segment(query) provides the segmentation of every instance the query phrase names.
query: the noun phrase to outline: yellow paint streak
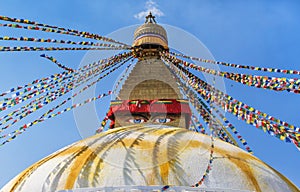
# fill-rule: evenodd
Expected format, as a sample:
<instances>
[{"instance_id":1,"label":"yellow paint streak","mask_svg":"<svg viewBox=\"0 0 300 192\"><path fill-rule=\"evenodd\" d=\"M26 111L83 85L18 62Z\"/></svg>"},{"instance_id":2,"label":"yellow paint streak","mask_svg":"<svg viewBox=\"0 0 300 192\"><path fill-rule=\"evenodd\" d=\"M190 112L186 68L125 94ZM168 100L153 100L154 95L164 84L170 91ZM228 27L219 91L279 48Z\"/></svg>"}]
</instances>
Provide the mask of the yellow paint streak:
<instances>
[{"instance_id":1,"label":"yellow paint streak","mask_svg":"<svg viewBox=\"0 0 300 192\"><path fill-rule=\"evenodd\" d=\"M230 157L228 156L241 159L244 159L258 161L261 163L263 163L262 161L249 153L245 152L241 149L239 148L239 151L235 151L226 149L218 148L223 145L221 144L216 146L215 145L214 152L217 153L218 153L224 157ZM232 145L232 148L238 148L238 147ZM225 143L224 145L228 145L230 144L223 142ZM210 147L210 144L209 145ZM242 151L244 152L241 152Z\"/></svg>"},{"instance_id":2,"label":"yellow paint streak","mask_svg":"<svg viewBox=\"0 0 300 192\"><path fill-rule=\"evenodd\" d=\"M228 155L228 159L233 163L247 176L247 180L251 182L253 187L254 187L256 192L260 192L262 191L254 174L251 168L248 164L248 162L244 160L246 158L241 159L234 157L232 157ZM246 153L241 153L240 156L242 156Z\"/></svg>"},{"instance_id":3,"label":"yellow paint streak","mask_svg":"<svg viewBox=\"0 0 300 192\"><path fill-rule=\"evenodd\" d=\"M183 143L181 144L186 144L187 147L192 148L198 148L200 147L204 149L210 149L211 144L209 143L205 143L195 140L190 140L192 141L187 141L187 143Z\"/></svg>"},{"instance_id":4,"label":"yellow paint streak","mask_svg":"<svg viewBox=\"0 0 300 192\"><path fill-rule=\"evenodd\" d=\"M16 182L15 182L10 190L11 192L15 191L20 184L25 180L28 175L29 175L40 166L50 160L56 157L58 157L65 153L70 149L74 147L71 147L57 153L55 153L39 161L32 165L28 168L24 170L24 171L20 173L16 179ZM77 149L78 150L79 150L78 146Z\"/></svg>"},{"instance_id":5,"label":"yellow paint streak","mask_svg":"<svg viewBox=\"0 0 300 192\"><path fill-rule=\"evenodd\" d=\"M155 143L155 141L152 141L142 140L140 144L138 145L133 146L138 149L150 149L152 150ZM136 138L123 138L122 141L126 147L130 147L135 140L136 142ZM112 146L112 148L120 148L120 146L119 145L116 145Z\"/></svg>"},{"instance_id":6,"label":"yellow paint streak","mask_svg":"<svg viewBox=\"0 0 300 192\"><path fill-rule=\"evenodd\" d=\"M165 162L167 163L164 163L159 166L160 168L160 174L164 185L167 185L168 184L169 170L170 166L169 168L169 162Z\"/></svg>"},{"instance_id":7,"label":"yellow paint streak","mask_svg":"<svg viewBox=\"0 0 300 192\"><path fill-rule=\"evenodd\" d=\"M70 168L70 172L66 180L65 186L64 189L73 189L74 185L75 182L80 172L87 161L86 161L90 155L94 155L94 151L90 149L87 149L81 154L75 158L75 162L73 164L72 162L72 167Z\"/></svg>"},{"instance_id":8,"label":"yellow paint streak","mask_svg":"<svg viewBox=\"0 0 300 192\"><path fill-rule=\"evenodd\" d=\"M92 183L95 176L96 174L96 178L98 174L99 176L99 173L95 171L98 165L100 164L99 169L102 170L104 165L103 160L104 159L97 157L99 158L96 158L92 165L92 166L91 170L95 170L93 171L91 171L88 176L88 179L89 183ZM103 178L98 178L101 179Z\"/></svg>"}]
</instances>

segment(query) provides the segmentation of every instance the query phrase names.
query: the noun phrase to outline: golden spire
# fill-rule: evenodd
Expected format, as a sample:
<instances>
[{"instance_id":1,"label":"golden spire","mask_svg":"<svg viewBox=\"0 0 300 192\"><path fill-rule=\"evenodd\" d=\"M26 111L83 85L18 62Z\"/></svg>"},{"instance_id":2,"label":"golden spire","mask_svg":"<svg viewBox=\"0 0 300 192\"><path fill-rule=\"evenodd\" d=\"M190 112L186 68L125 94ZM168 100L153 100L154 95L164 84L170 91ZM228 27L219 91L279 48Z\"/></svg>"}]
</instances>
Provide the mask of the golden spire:
<instances>
[{"instance_id":1,"label":"golden spire","mask_svg":"<svg viewBox=\"0 0 300 192\"><path fill-rule=\"evenodd\" d=\"M150 11L149 14L145 17L146 19L145 23L156 23L155 19L155 15L154 17Z\"/></svg>"}]
</instances>

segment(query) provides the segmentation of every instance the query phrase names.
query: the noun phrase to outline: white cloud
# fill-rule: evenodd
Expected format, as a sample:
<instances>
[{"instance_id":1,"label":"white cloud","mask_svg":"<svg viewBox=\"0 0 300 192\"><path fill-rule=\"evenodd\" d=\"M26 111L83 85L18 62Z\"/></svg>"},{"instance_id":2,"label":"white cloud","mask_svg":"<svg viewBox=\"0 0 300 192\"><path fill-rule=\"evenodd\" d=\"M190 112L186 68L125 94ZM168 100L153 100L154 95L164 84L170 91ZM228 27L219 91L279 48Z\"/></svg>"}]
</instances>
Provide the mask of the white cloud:
<instances>
[{"instance_id":1,"label":"white cloud","mask_svg":"<svg viewBox=\"0 0 300 192\"><path fill-rule=\"evenodd\" d=\"M158 6L157 3L152 0L148 0L145 5L145 9L147 10L143 11L142 11L134 15L135 18L140 20L144 20L145 18L149 13L150 11L154 16L159 17L164 16L164 14L159 8L158 10Z\"/></svg>"}]
</instances>

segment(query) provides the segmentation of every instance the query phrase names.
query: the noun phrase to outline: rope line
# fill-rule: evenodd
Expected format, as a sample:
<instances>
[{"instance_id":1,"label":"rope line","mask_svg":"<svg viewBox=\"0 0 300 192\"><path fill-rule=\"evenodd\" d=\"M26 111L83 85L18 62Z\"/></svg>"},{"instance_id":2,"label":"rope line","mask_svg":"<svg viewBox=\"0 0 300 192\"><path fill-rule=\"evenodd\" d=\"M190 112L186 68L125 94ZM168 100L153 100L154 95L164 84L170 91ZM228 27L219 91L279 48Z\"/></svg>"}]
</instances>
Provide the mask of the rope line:
<instances>
[{"instance_id":1,"label":"rope line","mask_svg":"<svg viewBox=\"0 0 300 192\"><path fill-rule=\"evenodd\" d=\"M187 56L186 55L172 52L170 52L170 54L181 57L197 61L213 64L222 65L230 67L246 69L254 70L256 71L273 72L287 74L295 74L300 75L300 71L294 70L283 69L271 68L259 67L243 65L230 63L222 62L211 60L199 58L195 57Z\"/></svg>"},{"instance_id":2,"label":"rope line","mask_svg":"<svg viewBox=\"0 0 300 192\"><path fill-rule=\"evenodd\" d=\"M73 35L82 37L87 38L93 38L93 39L106 41L130 47L130 46L124 43L102 36L95 34L90 33L82 31L80 31L72 29L68 29L60 27L50 25L46 24L42 24L34 21L32 21L25 19L12 18L5 16L0 16L0 20L16 23L18 23L27 24L32 25L37 27L23 26L22 26L15 24L3 24L6 25L13 25L13 27L18 28L32 29L33 28L36 30L40 30L48 32L52 32L64 34ZM44 28L39 28L42 27Z\"/></svg>"}]
</instances>

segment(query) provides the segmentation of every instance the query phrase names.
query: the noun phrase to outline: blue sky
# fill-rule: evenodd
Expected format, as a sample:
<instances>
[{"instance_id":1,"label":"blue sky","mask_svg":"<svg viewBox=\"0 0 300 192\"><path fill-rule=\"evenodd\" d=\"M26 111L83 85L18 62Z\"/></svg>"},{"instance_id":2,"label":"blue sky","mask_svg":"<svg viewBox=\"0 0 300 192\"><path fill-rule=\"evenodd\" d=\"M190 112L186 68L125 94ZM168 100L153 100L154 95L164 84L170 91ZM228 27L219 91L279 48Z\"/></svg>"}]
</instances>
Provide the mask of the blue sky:
<instances>
[{"instance_id":1,"label":"blue sky","mask_svg":"<svg viewBox=\"0 0 300 192\"><path fill-rule=\"evenodd\" d=\"M237 63L248 65L300 70L299 51L300 35L300 4L299 0L271 1L205 0L170 1L160 0L155 7L161 16L157 18L158 22L178 27L192 34L204 43L218 61ZM133 16L146 10L146 1L128 0L90 0L84 1L74 0L30 1L12 0L1 2L0 11L1 15L19 18L25 18L43 23L105 35L123 27L144 23ZM74 120L73 113L70 112L39 124L31 128L12 142L0 148L0 187L24 169L40 159L65 146L81 139ZM300 185L299 169L297 165L300 160L299 151L291 144L287 144L237 120L228 114L228 118L234 123L253 149L255 155L287 177L298 186ZM279 93L268 90L261 90L231 82L225 81L228 94L269 114L295 125L300 126L300 96L285 92ZM0 53L1 74L0 79L0 93L10 88L25 84L35 79L42 78L61 71L50 62L38 56L43 52L25 53ZM76 69L86 52L75 52L46 53L55 57L61 62ZM73 39L66 36L52 35L41 33L31 33L25 31L0 28L0 36L28 36ZM105 80L98 85L106 90L109 88ZM107 108L107 102L100 102L96 105ZM241 73L251 73L242 69ZM222 67L225 71L233 70ZM266 75L281 76L277 74L268 74ZM2 46L8 42L0 42Z\"/></svg>"}]
</instances>

